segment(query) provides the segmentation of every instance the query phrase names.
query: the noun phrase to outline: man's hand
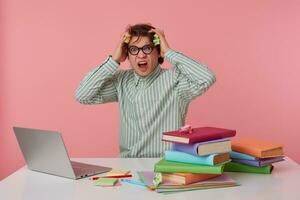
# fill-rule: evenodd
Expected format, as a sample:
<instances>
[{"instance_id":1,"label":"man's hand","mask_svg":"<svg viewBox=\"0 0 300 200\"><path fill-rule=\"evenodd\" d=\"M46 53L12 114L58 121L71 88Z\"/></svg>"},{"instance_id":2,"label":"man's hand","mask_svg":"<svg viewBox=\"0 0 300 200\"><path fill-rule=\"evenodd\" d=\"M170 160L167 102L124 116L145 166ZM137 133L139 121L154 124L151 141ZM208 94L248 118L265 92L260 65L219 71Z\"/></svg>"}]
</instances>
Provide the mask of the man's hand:
<instances>
[{"instance_id":1,"label":"man's hand","mask_svg":"<svg viewBox=\"0 0 300 200\"><path fill-rule=\"evenodd\" d=\"M113 53L112 57L116 62L120 63L125 61L127 56L126 54L126 50L125 43L126 42L129 40L130 40L130 36L128 32L124 32L122 35L121 39L118 44L117 48L115 50L114 55Z\"/></svg>"},{"instance_id":2,"label":"man's hand","mask_svg":"<svg viewBox=\"0 0 300 200\"><path fill-rule=\"evenodd\" d=\"M160 53L163 58L165 54L170 48L166 40L163 30L159 29L155 28L157 29L152 29L148 32L153 32L157 34L160 40L160 51L161 49Z\"/></svg>"}]
</instances>

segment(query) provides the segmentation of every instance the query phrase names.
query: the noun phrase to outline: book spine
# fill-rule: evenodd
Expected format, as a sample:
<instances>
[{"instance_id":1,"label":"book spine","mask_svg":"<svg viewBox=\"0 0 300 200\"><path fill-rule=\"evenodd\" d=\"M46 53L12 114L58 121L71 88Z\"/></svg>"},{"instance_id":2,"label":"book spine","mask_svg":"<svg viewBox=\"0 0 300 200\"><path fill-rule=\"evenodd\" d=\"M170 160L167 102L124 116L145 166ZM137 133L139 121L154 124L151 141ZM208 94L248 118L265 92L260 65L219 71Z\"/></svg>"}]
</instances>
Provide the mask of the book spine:
<instances>
[{"instance_id":1,"label":"book spine","mask_svg":"<svg viewBox=\"0 0 300 200\"><path fill-rule=\"evenodd\" d=\"M190 164L180 165L178 163L173 165L172 164L168 165L160 164L156 164L154 168L154 171L157 172L177 172L190 173L194 173L213 174L221 174L223 171L224 165L216 166L212 166L194 165Z\"/></svg>"},{"instance_id":2,"label":"book spine","mask_svg":"<svg viewBox=\"0 0 300 200\"><path fill-rule=\"evenodd\" d=\"M246 154L252 156L260 158L262 157L262 152L259 150L254 148L236 145L234 144L232 144L232 149L233 151L237 151L237 152Z\"/></svg>"},{"instance_id":3,"label":"book spine","mask_svg":"<svg viewBox=\"0 0 300 200\"><path fill-rule=\"evenodd\" d=\"M214 165L214 158L216 154L214 154L207 156L197 156L183 152L177 151L165 151L165 160L178 162L195 164L210 165Z\"/></svg>"},{"instance_id":4,"label":"book spine","mask_svg":"<svg viewBox=\"0 0 300 200\"><path fill-rule=\"evenodd\" d=\"M234 162L240 163L253 166L260 167L261 165L260 161L258 160L251 160L237 159L232 159L233 163Z\"/></svg>"},{"instance_id":5,"label":"book spine","mask_svg":"<svg viewBox=\"0 0 300 200\"><path fill-rule=\"evenodd\" d=\"M225 165L224 171L229 172L240 172L253 173L270 174L272 172L273 168L273 166L271 165L269 165L261 167L257 167L243 164L234 162L230 162L226 164Z\"/></svg>"},{"instance_id":6,"label":"book spine","mask_svg":"<svg viewBox=\"0 0 300 200\"><path fill-rule=\"evenodd\" d=\"M239 159L252 160L257 160L256 157L246 154L238 152L232 151L230 153L230 157L235 159Z\"/></svg>"}]
</instances>

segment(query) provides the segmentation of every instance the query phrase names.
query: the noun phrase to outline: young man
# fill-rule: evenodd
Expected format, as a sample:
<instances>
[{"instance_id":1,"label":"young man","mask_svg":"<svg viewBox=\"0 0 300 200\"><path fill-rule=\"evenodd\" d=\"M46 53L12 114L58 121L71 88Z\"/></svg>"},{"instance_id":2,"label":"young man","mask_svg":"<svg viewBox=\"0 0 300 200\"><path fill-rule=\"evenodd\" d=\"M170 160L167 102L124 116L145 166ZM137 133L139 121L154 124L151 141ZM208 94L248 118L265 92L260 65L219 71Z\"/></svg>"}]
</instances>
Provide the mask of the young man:
<instances>
[{"instance_id":1,"label":"young man","mask_svg":"<svg viewBox=\"0 0 300 200\"><path fill-rule=\"evenodd\" d=\"M83 104L97 104L118 101L120 110L120 128L119 133L120 157L158 157L162 156L165 150L170 149L170 143L160 141L162 137L162 132L176 130L185 124L185 119L189 103L198 96L205 92L216 80L214 74L205 66L180 53L175 51L170 48L167 42L163 31L155 28L147 24L138 24L129 27L122 37L113 55L108 57L103 63L95 68L82 80L76 91L76 100ZM128 70L117 70L118 66L128 58L131 65L132 69ZM166 59L175 66L170 69L162 69L159 65Z\"/></svg>"}]
</instances>

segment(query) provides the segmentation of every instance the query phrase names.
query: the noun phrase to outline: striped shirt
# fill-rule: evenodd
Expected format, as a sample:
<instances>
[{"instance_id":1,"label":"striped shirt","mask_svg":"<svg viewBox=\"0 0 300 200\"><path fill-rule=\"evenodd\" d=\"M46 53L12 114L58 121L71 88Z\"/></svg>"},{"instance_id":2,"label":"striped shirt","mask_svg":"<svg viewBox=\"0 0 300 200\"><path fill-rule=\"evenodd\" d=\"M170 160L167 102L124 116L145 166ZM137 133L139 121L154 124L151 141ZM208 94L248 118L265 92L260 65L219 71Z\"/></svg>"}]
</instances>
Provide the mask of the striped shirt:
<instances>
[{"instance_id":1,"label":"striped shirt","mask_svg":"<svg viewBox=\"0 0 300 200\"><path fill-rule=\"evenodd\" d=\"M165 58L174 66L169 69L163 69L159 64L151 74L146 77L142 77L135 73L134 69L126 70L118 70L119 64L111 58L111 56L85 76L77 89L75 94L76 100L83 104L97 104L111 102L119 102L120 118L119 140L120 152L120 157L161 157L165 150L170 149L170 143L161 141L162 137L162 132L176 130L185 124L186 113L190 102L195 98L203 93L214 83L216 79L213 73L205 66L180 53L170 49L165 54Z\"/></svg>"}]
</instances>

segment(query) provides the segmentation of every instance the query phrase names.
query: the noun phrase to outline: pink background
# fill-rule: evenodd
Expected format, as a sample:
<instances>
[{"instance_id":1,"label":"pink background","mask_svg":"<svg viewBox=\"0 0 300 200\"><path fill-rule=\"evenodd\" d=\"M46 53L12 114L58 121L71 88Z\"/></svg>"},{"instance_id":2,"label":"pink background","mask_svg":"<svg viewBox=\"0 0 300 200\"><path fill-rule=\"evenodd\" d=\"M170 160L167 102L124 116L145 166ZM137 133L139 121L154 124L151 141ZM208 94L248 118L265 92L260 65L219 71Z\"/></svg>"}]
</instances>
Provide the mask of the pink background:
<instances>
[{"instance_id":1,"label":"pink background","mask_svg":"<svg viewBox=\"0 0 300 200\"><path fill-rule=\"evenodd\" d=\"M208 65L217 74L217 82L207 93L193 102L188 112L187 122L193 126L202 126L206 125L236 129L239 137L249 136L271 140L283 144L287 155L300 163L299 130L300 108L299 80L300 24L300 1L278 1L258 0L241 1L237 0L217 1L194 1L186 0L175 5L175 1L103 1L89 1L59 0L47 1L29 0L25 1L9 0L2 0L0 7L0 57L0 89L1 93L0 114L1 125L0 134L0 178L1 180L25 164L12 130L12 126L22 126L61 131L71 157L114 157L118 155L118 105L114 103L90 106L81 105L74 100L74 92L82 77L91 69L112 53L126 25L141 22L150 22L154 25L163 29L171 47L188 55ZM167 62L165 67L171 66Z\"/></svg>"}]
</instances>

